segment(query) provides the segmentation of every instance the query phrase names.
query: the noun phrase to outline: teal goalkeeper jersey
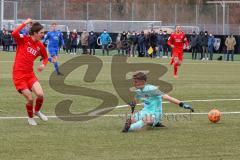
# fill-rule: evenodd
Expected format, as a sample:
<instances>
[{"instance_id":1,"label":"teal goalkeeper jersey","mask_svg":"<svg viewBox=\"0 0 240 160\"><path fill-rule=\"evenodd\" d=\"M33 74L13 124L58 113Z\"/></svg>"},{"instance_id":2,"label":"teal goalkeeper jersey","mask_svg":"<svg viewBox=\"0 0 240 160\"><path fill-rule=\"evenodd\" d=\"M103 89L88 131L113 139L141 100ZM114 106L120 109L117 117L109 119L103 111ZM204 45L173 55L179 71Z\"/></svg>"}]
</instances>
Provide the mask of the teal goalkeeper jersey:
<instances>
[{"instance_id":1,"label":"teal goalkeeper jersey","mask_svg":"<svg viewBox=\"0 0 240 160\"><path fill-rule=\"evenodd\" d=\"M162 112L162 95L164 95L164 93L160 91L159 91L158 87L148 84L146 84L143 89L138 89L134 92L136 92L135 98L138 100L143 102L144 104L144 106L142 110L143 111L154 113Z\"/></svg>"}]
</instances>

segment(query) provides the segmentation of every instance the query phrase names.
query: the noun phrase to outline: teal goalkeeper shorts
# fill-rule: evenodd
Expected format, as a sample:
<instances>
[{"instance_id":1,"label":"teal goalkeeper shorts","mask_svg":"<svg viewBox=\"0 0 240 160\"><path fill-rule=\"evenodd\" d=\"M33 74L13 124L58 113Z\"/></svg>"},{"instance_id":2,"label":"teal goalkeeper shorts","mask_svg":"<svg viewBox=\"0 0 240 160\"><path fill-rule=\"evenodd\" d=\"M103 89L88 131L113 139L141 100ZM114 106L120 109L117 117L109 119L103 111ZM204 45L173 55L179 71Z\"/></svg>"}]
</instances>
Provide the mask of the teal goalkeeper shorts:
<instances>
[{"instance_id":1,"label":"teal goalkeeper shorts","mask_svg":"<svg viewBox=\"0 0 240 160\"><path fill-rule=\"evenodd\" d=\"M144 110L142 110L134 114L134 117L136 121L142 120L147 116L152 116L153 120L153 126L152 124L153 128L156 124L161 122L162 114L162 112L151 112Z\"/></svg>"}]
</instances>

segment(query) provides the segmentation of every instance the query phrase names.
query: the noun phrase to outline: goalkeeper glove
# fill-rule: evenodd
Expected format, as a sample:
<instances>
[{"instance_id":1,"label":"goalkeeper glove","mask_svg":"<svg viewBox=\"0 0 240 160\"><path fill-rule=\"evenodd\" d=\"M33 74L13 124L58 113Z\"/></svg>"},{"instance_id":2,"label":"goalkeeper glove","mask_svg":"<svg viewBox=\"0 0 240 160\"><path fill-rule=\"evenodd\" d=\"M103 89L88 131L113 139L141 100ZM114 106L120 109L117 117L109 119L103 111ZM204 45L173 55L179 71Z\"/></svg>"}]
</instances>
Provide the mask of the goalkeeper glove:
<instances>
[{"instance_id":1,"label":"goalkeeper glove","mask_svg":"<svg viewBox=\"0 0 240 160\"><path fill-rule=\"evenodd\" d=\"M181 102L180 101L179 106L185 109L188 109L192 112L194 112L194 110L191 105L183 102Z\"/></svg>"},{"instance_id":2,"label":"goalkeeper glove","mask_svg":"<svg viewBox=\"0 0 240 160\"><path fill-rule=\"evenodd\" d=\"M135 113L134 112L136 105L134 102L131 102L127 104L131 107L131 113Z\"/></svg>"}]
</instances>

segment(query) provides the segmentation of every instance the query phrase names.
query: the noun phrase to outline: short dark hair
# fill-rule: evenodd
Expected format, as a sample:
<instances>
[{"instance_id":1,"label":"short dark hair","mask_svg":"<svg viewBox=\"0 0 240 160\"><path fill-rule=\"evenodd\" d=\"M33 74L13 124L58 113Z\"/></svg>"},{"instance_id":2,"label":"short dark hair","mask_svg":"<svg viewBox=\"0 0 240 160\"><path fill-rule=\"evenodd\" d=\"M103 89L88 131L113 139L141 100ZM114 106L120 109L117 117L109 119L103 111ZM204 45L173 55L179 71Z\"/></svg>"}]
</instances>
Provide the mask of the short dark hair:
<instances>
[{"instance_id":1,"label":"short dark hair","mask_svg":"<svg viewBox=\"0 0 240 160\"><path fill-rule=\"evenodd\" d=\"M133 79L136 80L142 80L146 81L147 79L147 77L145 73L141 72L137 72L137 73L133 75Z\"/></svg>"},{"instance_id":2,"label":"short dark hair","mask_svg":"<svg viewBox=\"0 0 240 160\"><path fill-rule=\"evenodd\" d=\"M38 22L35 22L35 24L34 22L29 30L29 35L34 35L34 33L38 33L42 28L43 30L43 26Z\"/></svg>"}]
</instances>

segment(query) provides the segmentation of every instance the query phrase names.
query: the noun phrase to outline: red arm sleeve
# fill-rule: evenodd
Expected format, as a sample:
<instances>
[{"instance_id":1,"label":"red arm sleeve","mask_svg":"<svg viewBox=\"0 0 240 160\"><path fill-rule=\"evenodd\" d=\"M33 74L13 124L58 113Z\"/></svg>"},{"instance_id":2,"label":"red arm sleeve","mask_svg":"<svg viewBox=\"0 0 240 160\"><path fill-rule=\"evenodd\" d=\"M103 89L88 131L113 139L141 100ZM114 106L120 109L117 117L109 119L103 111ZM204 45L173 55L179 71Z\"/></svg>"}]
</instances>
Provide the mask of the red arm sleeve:
<instances>
[{"instance_id":1,"label":"red arm sleeve","mask_svg":"<svg viewBox=\"0 0 240 160\"><path fill-rule=\"evenodd\" d=\"M17 44L21 43L22 41L23 36L21 36L19 32L27 25L23 23L24 24L22 24L19 26L14 30L13 29L12 36Z\"/></svg>"},{"instance_id":2,"label":"red arm sleeve","mask_svg":"<svg viewBox=\"0 0 240 160\"><path fill-rule=\"evenodd\" d=\"M172 33L168 39L167 43L169 46L173 45L172 39L173 41L172 35Z\"/></svg>"},{"instance_id":3,"label":"red arm sleeve","mask_svg":"<svg viewBox=\"0 0 240 160\"><path fill-rule=\"evenodd\" d=\"M43 65L44 63L45 67L48 62L48 57L47 52L43 44L40 42L41 50L41 55L43 59Z\"/></svg>"}]
</instances>

